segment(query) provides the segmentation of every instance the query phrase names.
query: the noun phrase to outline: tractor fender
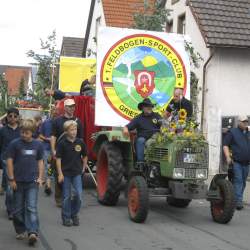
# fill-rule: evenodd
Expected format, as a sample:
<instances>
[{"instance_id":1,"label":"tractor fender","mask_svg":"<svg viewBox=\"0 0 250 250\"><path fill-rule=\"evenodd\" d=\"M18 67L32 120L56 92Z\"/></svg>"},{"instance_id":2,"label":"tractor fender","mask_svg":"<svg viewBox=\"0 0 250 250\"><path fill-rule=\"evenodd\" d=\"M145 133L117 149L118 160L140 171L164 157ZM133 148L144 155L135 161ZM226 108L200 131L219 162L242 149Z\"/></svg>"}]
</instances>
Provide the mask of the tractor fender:
<instances>
[{"instance_id":1,"label":"tractor fender","mask_svg":"<svg viewBox=\"0 0 250 250\"><path fill-rule=\"evenodd\" d=\"M104 134L100 134L102 135L99 135L95 141L93 148L93 150L97 155L103 143L105 143L109 141L108 137Z\"/></svg>"},{"instance_id":2,"label":"tractor fender","mask_svg":"<svg viewBox=\"0 0 250 250\"><path fill-rule=\"evenodd\" d=\"M210 184L209 190L215 190L217 188L217 184L216 184L219 179L225 179L227 176L227 174L216 174L213 178Z\"/></svg>"},{"instance_id":3,"label":"tractor fender","mask_svg":"<svg viewBox=\"0 0 250 250\"><path fill-rule=\"evenodd\" d=\"M94 134L95 144L94 142L93 151L97 154L98 154L98 150L99 151L102 144L107 142L122 143L130 143L130 139L123 136L123 134L121 130L112 130L108 131L101 131Z\"/></svg>"}]
</instances>

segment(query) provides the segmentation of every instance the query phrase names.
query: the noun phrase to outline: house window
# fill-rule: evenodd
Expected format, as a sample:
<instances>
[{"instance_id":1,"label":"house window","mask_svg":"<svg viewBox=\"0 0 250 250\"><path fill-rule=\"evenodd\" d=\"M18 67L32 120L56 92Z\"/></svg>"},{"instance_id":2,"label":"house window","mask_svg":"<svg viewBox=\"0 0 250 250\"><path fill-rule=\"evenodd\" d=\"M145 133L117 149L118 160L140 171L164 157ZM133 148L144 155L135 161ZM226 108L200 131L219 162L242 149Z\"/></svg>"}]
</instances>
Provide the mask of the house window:
<instances>
[{"instance_id":1,"label":"house window","mask_svg":"<svg viewBox=\"0 0 250 250\"><path fill-rule=\"evenodd\" d=\"M166 32L168 33L172 33L173 31L173 20L169 20L168 22L167 20L166 27Z\"/></svg>"},{"instance_id":2,"label":"house window","mask_svg":"<svg viewBox=\"0 0 250 250\"><path fill-rule=\"evenodd\" d=\"M178 24L177 33L181 34L185 34L186 28L186 17L184 13L182 16L181 14L178 18Z\"/></svg>"},{"instance_id":3,"label":"house window","mask_svg":"<svg viewBox=\"0 0 250 250\"><path fill-rule=\"evenodd\" d=\"M178 0L172 0L171 3L173 5L178 2L180 1Z\"/></svg>"}]
</instances>

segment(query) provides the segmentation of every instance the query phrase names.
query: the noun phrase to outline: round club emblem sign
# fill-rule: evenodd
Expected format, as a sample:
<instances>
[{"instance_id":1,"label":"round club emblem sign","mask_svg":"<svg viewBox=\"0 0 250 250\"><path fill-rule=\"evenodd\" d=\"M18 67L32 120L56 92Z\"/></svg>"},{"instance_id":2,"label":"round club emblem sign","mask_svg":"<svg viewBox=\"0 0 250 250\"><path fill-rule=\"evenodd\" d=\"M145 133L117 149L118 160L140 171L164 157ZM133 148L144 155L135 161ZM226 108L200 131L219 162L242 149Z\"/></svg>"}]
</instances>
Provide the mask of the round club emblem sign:
<instances>
[{"instance_id":1,"label":"round club emblem sign","mask_svg":"<svg viewBox=\"0 0 250 250\"><path fill-rule=\"evenodd\" d=\"M186 89L186 70L183 61L175 49L165 41L155 36L146 34L139 34L125 37L112 46L105 56L101 68L101 84L104 95L110 106L120 115L126 119L130 120L139 114L138 105L144 98L150 98L151 101L156 104L154 111L161 113L165 110L172 96L175 87Z\"/></svg>"}]
</instances>

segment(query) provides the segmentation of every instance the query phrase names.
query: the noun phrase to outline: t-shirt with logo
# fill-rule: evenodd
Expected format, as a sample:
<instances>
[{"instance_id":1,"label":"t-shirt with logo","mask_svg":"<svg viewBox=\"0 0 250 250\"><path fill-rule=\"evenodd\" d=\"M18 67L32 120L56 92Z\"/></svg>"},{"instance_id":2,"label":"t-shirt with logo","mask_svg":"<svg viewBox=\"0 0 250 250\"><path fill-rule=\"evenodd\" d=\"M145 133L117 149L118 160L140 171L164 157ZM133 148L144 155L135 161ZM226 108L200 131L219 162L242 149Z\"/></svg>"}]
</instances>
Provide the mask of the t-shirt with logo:
<instances>
[{"instance_id":1,"label":"t-shirt with logo","mask_svg":"<svg viewBox=\"0 0 250 250\"><path fill-rule=\"evenodd\" d=\"M56 150L56 157L61 159L62 171L64 176L72 176L81 175L82 173L83 167L83 163L82 158L83 158L88 155L87 154L87 150L85 145L82 139L76 138L74 142L71 141L66 138L63 138L58 144Z\"/></svg>"},{"instance_id":2,"label":"t-shirt with logo","mask_svg":"<svg viewBox=\"0 0 250 250\"><path fill-rule=\"evenodd\" d=\"M147 115L146 115L143 113L142 113L133 119L131 121L127 126L129 130L133 130L136 129L137 131L137 137L144 137L145 139L149 139L154 133L159 132L162 122L162 118L158 113L152 112L151 114Z\"/></svg>"},{"instance_id":3,"label":"t-shirt with logo","mask_svg":"<svg viewBox=\"0 0 250 250\"><path fill-rule=\"evenodd\" d=\"M66 121L70 121L72 120L77 122L77 137L79 138L83 138L83 127L81 121L77 118L71 117L73 118L68 118L64 116L61 116L53 120L52 125L52 135L56 137L58 143L61 139L65 138L64 131L64 124Z\"/></svg>"},{"instance_id":4,"label":"t-shirt with logo","mask_svg":"<svg viewBox=\"0 0 250 250\"><path fill-rule=\"evenodd\" d=\"M13 141L12 141L7 150L7 159L9 158L13 159L14 167L14 177L17 182L34 182L38 177L38 161L43 159L43 146L41 142L37 140L34 139L30 142L26 142L20 138Z\"/></svg>"}]
</instances>

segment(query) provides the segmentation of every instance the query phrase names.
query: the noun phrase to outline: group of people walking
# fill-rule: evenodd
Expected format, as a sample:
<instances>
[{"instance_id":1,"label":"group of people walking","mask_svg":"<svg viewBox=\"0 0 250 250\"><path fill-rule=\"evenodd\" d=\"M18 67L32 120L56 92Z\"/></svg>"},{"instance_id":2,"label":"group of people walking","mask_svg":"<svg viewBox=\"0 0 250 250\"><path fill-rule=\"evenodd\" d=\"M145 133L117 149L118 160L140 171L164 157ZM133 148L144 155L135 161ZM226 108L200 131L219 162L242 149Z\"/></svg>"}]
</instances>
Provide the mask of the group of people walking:
<instances>
[{"instance_id":1,"label":"group of people walking","mask_svg":"<svg viewBox=\"0 0 250 250\"><path fill-rule=\"evenodd\" d=\"M56 205L62 208L61 217L63 226L79 226L79 213L82 201L82 176L87 166L87 149L82 139L83 128L80 120L74 117L75 103L73 99L66 99L64 102L64 115L55 118L53 115L40 124L39 119L26 119L20 120L19 112L17 108L12 108L7 111L7 124L0 129L0 141L1 163L3 169L3 173L1 187L1 192L5 194L5 199L6 209L9 220L12 220L16 233L16 239L21 240L27 238L30 245L34 245L38 238L39 227L39 223L37 207L38 197L38 190L44 183L46 179L45 192L48 196L52 193L51 184L51 178L53 178L49 172L49 155L52 155L50 162L54 163L55 193ZM73 186L74 191L70 190ZM46 177L44 180L44 173Z\"/></svg>"},{"instance_id":2,"label":"group of people walking","mask_svg":"<svg viewBox=\"0 0 250 250\"><path fill-rule=\"evenodd\" d=\"M20 240L28 237L28 243L32 245L38 240L39 222L37 210L38 190L44 183L44 171L45 173L45 193L49 196L52 192L51 181L54 177L55 189L54 188L56 205L62 208L61 216L63 225L68 227L73 225L79 226L79 213L82 201L82 193L83 189L82 176L87 166L87 148L83 141L83 127L81 122L78 118L74 117L75 105L74 99L65 99L64 104L64 114L58 117L52 112L49 118L42 122L40 118L20 120L18 109L12 108L7 111L7 124L0 129L0 149L3 174L1 186L1 192L6 194L5 204L8 217L13 222L16 233L16 238ZM243 195L249 170L250 156L250 133L248 129L248 119L245 115L239 118L239 126L229 131L223 143L223 147L227 163L233 165L233 182L237 210L243 209ZM139 164L144 161L144 149L146 141L155 133L159 131L162 124L162 117L153 111L154 104L147 97L137 107L142 112L123 128L124 135L128 136L130 131L137 130L136 149L136 157ZM166 117L180 110L180 107L186 110L188 119L192 117L192 103L183 97L183 90L178 88L174 92L173 98L166 111ZM54 92L49 95L57 95L58 99L65 98L64 92ZM51 165L53 165L54 176L51 173Z\"/></svg>"}]
</instances>

